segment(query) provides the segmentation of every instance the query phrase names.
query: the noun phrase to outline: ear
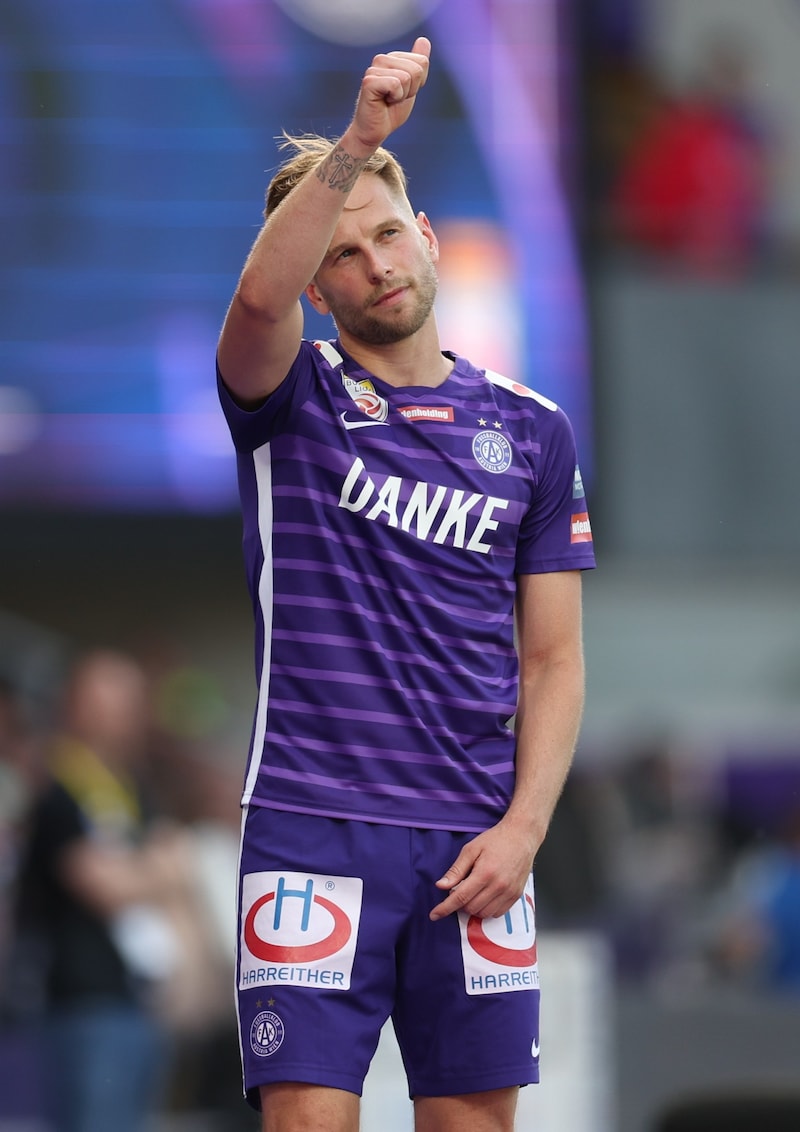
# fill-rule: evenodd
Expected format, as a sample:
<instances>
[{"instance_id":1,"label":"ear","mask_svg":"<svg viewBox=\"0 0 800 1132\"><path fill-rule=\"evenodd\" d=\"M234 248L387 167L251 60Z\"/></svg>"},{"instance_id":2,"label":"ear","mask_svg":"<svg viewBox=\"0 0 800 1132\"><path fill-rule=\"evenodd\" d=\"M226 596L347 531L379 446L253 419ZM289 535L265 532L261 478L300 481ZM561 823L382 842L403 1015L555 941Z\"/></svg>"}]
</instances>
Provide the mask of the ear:
<instances>
[{"instance_id":1,"label":"ear","mask_svg":"<svg viewBox=\"0 0 800 1132\"><path fill-rule=\"evenodd\" d=\"M321 315L326 315L330 313L330 308L320 292L314 280L312 280L305 289L305 294L314 309Z\"/></svg>"},{"instance_id":2,"label":"ear","mask_svg":"<svg viewBox=\"0 0 800 1132\"><path fill-rule=\"evenodd\" d=\"M417 213L416 222L418 228L429 247L432 262L437 265L439 258L439 247L438 240L427 216L424 212Z\"/></svg>"}]
</instances>

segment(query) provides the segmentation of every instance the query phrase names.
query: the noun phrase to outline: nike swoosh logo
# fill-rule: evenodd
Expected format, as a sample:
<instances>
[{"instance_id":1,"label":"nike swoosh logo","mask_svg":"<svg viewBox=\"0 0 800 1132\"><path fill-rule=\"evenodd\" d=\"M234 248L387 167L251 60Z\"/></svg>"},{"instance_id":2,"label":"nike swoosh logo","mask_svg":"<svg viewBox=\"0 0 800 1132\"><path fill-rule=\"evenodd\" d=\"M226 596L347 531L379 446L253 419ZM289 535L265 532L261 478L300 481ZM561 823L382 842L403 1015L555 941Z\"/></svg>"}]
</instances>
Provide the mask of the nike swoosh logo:
<instances>
[{"instance_id":1,"label":"nike swoosh logo","mask_svg":"<svg viewBox=\"0 0 800 1132\"><path fill-rule=\"evenodd\" d=\"M356 419L351 419L346 412L341 412L340 418L346 429L351 430L370 426L381 425L385 425L389 422L372 419L363 415L359 415Z\"/></svg>"},{"instance_id":2,"label":"nike swoosh logo","mask_svg":"<svg viewBox=\"0 0 800 1132\"><path fill-rule=\"evenodd\" d=\"M540 1047L538 1041L534 1040L532 1044L531 1050L531 1054L534 1059L538 1059L540 1052Z\"/></svg>"}]
</instances>

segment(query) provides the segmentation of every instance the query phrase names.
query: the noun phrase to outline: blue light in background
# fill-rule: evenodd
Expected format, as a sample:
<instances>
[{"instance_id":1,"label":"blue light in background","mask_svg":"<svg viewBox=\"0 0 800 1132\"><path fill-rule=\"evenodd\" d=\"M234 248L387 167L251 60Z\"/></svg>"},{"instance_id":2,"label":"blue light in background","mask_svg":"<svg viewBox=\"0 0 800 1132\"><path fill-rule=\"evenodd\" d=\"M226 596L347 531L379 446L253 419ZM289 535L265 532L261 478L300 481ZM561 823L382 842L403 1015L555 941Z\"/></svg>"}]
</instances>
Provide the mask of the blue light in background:
<instances>
[{"instance_id":1,"label":"blue light in background","mask_svg":"<svg viewBox=\"0 0 800 1132\"><path fill-rule=\"evenodd\" d=\"M542 17L552 21L560 0L494 0L489 9L473 0L401 4L406 22L416 6L428 20L390 44L331 44L292 20L277 4L252 0L145 0L134 7L92 0L29 0L12 6L0 54L0 209L3 297L0 316L0 504L218 511L237 507L234 460L214 399L213 347L242 262L260 224L264 188L278 159L274 140L282 128L339 133L352 107L357 79L373 51L403 45L423 30L434 40L434 69L418 112L393 142L409 173L412 202L445 227L450 220L486 222L508 232L516 268L505 289L519 300L522 372L512 374L562 403L573 418L586 464L589 455L587 374L579 284L553 160L563 124L538 113L537 97L556 73L558 45L539 36ZM536 51L517 52L520 26L528 27ZM330 323L309 315L309 334L330 334ZM497 368L493 356L474 356L475 362Z\"/></svg>"}]
</instances>

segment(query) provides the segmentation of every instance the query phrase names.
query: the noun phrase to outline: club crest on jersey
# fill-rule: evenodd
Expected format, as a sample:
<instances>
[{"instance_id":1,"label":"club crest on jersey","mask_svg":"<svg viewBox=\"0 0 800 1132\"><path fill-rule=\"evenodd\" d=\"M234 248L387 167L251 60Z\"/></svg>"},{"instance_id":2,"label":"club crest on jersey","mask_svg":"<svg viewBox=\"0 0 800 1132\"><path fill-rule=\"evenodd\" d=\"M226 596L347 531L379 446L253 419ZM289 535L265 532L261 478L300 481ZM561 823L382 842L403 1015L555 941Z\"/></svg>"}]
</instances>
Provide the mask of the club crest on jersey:
<instances>
[{"instance_id":1,"label":"club crest on jersey","mask_svg":"<svg viewBox=\"0 0 800 1132\"><path fill-rule=\"evenodd\" d=\"M355 380L342 373L342 381L345 389L359 410L373 423L384 423L387 419L389 411L389 405L387 400L378 394L371 380ZM347 413L342 416L346 424L349 418Z\"/></svg>"},{"instance_id":2,"label":"club crest on jersey","mask_svg":"<svg viewBox=\"0 0 800 1132\"><path fill-rule=\"evenodd\" d=\"M472 449L475 459L484 470L496 474L504 473L510 466L512 462L512 451L508 440L499 432L490 429L479 432L475 437L472 444Z\"/></svg>"}]
</instances>

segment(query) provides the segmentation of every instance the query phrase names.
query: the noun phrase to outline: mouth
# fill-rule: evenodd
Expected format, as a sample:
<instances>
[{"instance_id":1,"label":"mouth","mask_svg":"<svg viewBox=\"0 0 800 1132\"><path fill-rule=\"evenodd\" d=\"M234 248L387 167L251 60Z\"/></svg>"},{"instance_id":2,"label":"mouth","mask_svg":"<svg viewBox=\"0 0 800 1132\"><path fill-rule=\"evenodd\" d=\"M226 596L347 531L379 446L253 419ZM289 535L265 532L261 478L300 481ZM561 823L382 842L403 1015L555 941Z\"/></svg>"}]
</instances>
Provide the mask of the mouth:
<instances>
[{"instance_id":1,"label":"mouth","mask_svg":"<svg viewBox=\"0 0 800 1132\"><path fill-rule=\"evenodd\" d=\"M402 285L382 294L376 299L370 302L369 306L375 308L383 308L390 307L401 301L408 289L406 285Z\"/></svg>"}]
</instances>

